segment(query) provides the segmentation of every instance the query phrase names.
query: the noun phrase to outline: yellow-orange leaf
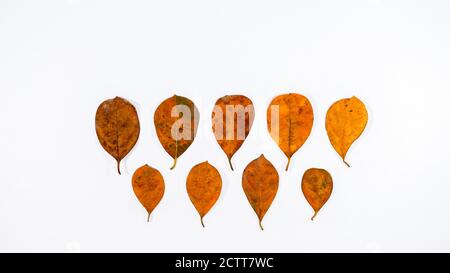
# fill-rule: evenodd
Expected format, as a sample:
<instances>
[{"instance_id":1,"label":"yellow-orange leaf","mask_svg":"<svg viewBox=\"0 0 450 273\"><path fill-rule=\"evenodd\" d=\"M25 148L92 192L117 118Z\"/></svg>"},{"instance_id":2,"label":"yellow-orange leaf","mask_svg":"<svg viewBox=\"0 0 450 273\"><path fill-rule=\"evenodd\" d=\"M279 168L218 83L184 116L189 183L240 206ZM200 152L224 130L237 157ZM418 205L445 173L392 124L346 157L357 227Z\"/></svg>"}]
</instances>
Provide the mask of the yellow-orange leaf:
<instances>
[{"instance_id":1,"label":"yellow-orange leaf","mask_svg":"<svg viewBox=\"0 0 450 273\"><path fill-rule=\"evenodd\" d=\"M192 168L187 178L186 186L189 197L194 206L198 212L200 216L202 226L204 227L203 218L209 211L213 206L219 198L222 186L222 180L220 174L215 167L206 162L197 165Z\"/></svg>"},{"instance_id":2,"label":"yellow-orange leaf","mask_svg":"<svg viewBox=\"0 0 450 273\"><path fill-rule=\"evenodd\" d=\"M185 97L174 95L161 103L156 110L154 116L154 122L158 138L166 152L175 160L171 169L175 168L178 158L187 150L194 140L196 135L198 125L199 115L198 110L192 101Z\"/></svg>"},{"instance_id":3,"label":"yellow-orange leaf","mask_svg":"<svg viewBox=\"0 0 450 273\"><path fill-rule=\"evenodd\" d=\"M134 192L136 196L140 202L148 212L148 217L147 221L149 221L150 215L156 206L158 205L164 194L165 188L164 179L159 171L147 165L144 165L136 170L132 178L132 185Z\"/></svg>"},{"instance_id":4,"label":"yellow-orange leaf","mask_svg":"<svg viewBox=\"0 0 450 273\"><path fill-rule=\"evenodd\" d=\"M252 101L248 98L242 95L230 95L219 98L217 101L212 116L213 131L217 141L227 156L231 169L233 170L231 159L238 150L241 147L249 133L253 123L254 117L254 109Z\"/></svg>"},{"instance_id":5,"label":"yellow-orange leaf","mask_svg":"<svg viewBox=\"0 0 450 273\"><path fill-rule=\"evenodd\" d=\"M350 166L345 159L347 153L352 144L358 139L365 129L368 119L368 114L364 103L356 97L353 97L340 100L334 103L327 112L326 119L326 129L330 142L345 164L350 167Z\"/></svg>"},{"instance_id":6,"label":"yellow-orange leaf","mask_svg":"<svg viewBox=\"0 0 450 273\"><path fill-rule=\"evenodd\" d=\"M295 152L299 150L309 137L312 127L314 119L313 111L310 101L304 96L299 94L291 93L278 96L272 100L267 111L267 119L268 129L273 139L288 158L288 162L286 168L287 171L291 160L291 159Z\"/></svg>"},{"instance_id":7,"label":"yellow-orange leaf","mask_svg":"<svg viewBox=\"0 0 450 273\"><path fill-rule=\"evenodd\" d=\"M323 206L327 202L331 195L333 187L333 183L331 175L327 171L323 169L312 168L306 171L303 176L301 185L302 191L306 199L313 209L315 213L311 219L312 221Z\"/></svg>"},{"instance_id":8,"label":"yellow-orange leaf","mask_svg":"<svg viewBox=\"0 0 450 273\"><path fill-rule=\"evenodd\" d=\"M250 204L257 215L259 220L259 225L263 231L262 222L264 216L270 207L277 193L279 182L279 176L277 171L271 163L262 155L248 164L243 173L242 183L243 189Z\"/></svg>"}]
</instances>

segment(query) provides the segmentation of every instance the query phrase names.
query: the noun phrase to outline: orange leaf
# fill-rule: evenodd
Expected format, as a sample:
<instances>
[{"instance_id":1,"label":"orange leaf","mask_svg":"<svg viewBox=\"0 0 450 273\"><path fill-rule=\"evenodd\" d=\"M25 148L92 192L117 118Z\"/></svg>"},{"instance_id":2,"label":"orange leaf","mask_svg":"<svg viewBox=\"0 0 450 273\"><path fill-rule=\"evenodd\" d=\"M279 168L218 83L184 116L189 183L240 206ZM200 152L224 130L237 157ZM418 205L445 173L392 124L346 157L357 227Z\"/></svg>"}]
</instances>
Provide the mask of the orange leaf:
<instances>
[{"instance_id":1,"label":"orange leaf","mask_svg":"<svg viewBox=\"0 0 450 273\"><path fill-rule=\"evenodd\" d=\"M344 163L349 167L351 166L344 160L349 149L356 139L358 139L364 130L368 120L368 114L364 103L354 96L353 97L340 100L334 103L327 112L326 117L326 130L330 141L335 150L341 157Z\"/></svg>"},{"instance_id":2,"label":"orange leaf","mask_svg":"<svg viewBox=\"0 0 450 273\"><path fill-rule=\"evenodd\" d=\"M267 122L269 131L273 139L288 158L288 162L286 168L287 172L290 163L291 157L299 150L309 137L312 127L314 118L312 106L307 98L299 94L287 94L278 96L272 100L267 111Z\"/></svg>"},{"instance_id":3,"label":"orange leaf","mask_svg":"<svg viewBox=\"0 0 450 273\"><path fill-rule=\"evenodd\" d=\"M136 170L132 178L132 185L134 192L136 196L140 202L148 212L148 217L147 221L149 221L150 216L155 207L158 205L164 194L165 188L164 179L159 171L147 165L144 165Z\"/></svg>"},{"instance_id":4,"label":"orange leaf","mask_svg":"<svg viewBox=\"0 0 450 273\"><path fill-rule=\"evenodd\" d=\"M319 211L328 200L331 195L333 187L333 183L331 175L324 169L319 169L313 168L306 171L303 176L301 185L303 194L315 212L311 220L313 220L316 216Z\"/></svg>"},{"instance_id":5,"label":"orange leaf","mask_svg":"<svg viewBox=\"0 0 450 273\"><path fill-rule=\"evenodd\" d=\"M171 169L175 168L178 158L187 150L194 140L197 131L199 116L198 110L192 101L184 97L175 95L172 97L167 99L160 104L156 110L154 116L154 122L158 138L166 152L175 160Z\"/></svg>"},{"instance_id":6,"label":"orange leaf","mask_svg":"<svg viewBox=\"0 0 450 273\"><path fill-rule=\"evenodd\" d=\"M194 206L198 212L200 216L202 226L204 227L203 218L209 211L213 206L219 198L222 186L222 180L220 174L215 167L206 162L197 165L192 168L187 178L186 186L189 197Z\"/></svg>"},{"instance_id":7,"label":"orange leaf","mask_svg":"<svg viewBox=\"0 0 450 273\"><path fill-rule=\"evenodd\" d=\"M218 99L215 105L216 106L212 115L213 132L215 133L216 140L227 156L231 169L233 170L231 159L236 152L237 152L244 142L249 133L253 123L254 117L254 109L252 101L248 98L242 95L232 95L230 96L225 96Z\"/></svg>"},{"instance_id":8,"label":"orange leaf","mask_svg":"<svg viewBox=\"0 0 450 273\"><path fill-rule=\"evenodd\" d=\"M243 173L242 183L243 189L250 204L257 215L259 220L259 225L263 231L262 222L265 215L272 203L277 193L279 182L279 176L277 171L271 163L262 155L248 164Z\"/></svg>"},{"instance_id":9,"label":"orange leaf","mask_svg":"<svg viewBox=\"0 0 450 273\"><path fill-rule=\"evenodd\" d=\"M95 123L97 136L103 148L112 156L116 159L118 172L120 175L120 161L132 150L138 139L140 131L140 126L138 116L135 108L131 103L124 99L116 96L115 98L104 101L98 108L96 114Z\"/></svg>"}]
</instances>

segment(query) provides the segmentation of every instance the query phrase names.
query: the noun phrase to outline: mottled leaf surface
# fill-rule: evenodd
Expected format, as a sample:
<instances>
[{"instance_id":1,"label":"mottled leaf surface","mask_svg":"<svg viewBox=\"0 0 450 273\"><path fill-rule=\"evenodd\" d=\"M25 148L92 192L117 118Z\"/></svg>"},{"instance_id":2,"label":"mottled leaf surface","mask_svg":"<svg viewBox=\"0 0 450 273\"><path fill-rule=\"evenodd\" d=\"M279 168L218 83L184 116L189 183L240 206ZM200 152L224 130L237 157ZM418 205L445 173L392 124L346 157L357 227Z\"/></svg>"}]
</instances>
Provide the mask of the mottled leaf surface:
<instances>
[{"instance_id":1,"label":"mottled leaf surface","mask_svg":"<svg viewBox=\"0 0 450 273\"><path fill-rule=\"evenodd\" d=\"M218 99L215 106L219 108L221 112L214 111L212 115L213 132L214 132L216 139L218 143L227 156L231 169L233 170L231 159L236 152L237 152L244 142L250 131L254 120L254 107L252 101L244 95L228 95Z\"/></svg>"},{"instance_id":2,"label":"mottled leaf surface","mask_svg":"<svg viewBox=\"0 0 450 273\"><path fill-rule=\"evenodd\" d=\"M147 165L144 165L136 170L132 178L132 185L134 192L136 196L140 202L148 212L148 221L152 212L159 203L164 195L165 187L164 181L163 177L159 171Z\"/></svg>"},{"instance_id":3,"label":"mottled leaf surface","mask_svg":"<svg viewBox=\"0 0 450 273\"><path fill-rule=\"evenodd\" d=\"M327 171L323 169L312 168L307 170L304 174L302 180L301 188L304 195L306 199L313 209L315 213L311 219L312 221L316 216L319 211L329 199L331 195L333 188L333 183L331 175Z\"/></svg>"},{"instance_id":4,"label":"mottled leaf surface","mask_svg":"<svg viewBox=\"0 0 450 273\"><path fill-rule=\"evenodd\" d=\"M271 163L262 155L248 164L243 173L242 184L245 194L250 204L257 215L259 220L259 224L262 230L262 221L266 213L270 207L276 195L279 184L279 176L277 171Z\"/></svg>"},{"instance_id":5,"label":"mottled leaf surface","mask_svg":"<svg viewBox=\"0 0 450 273\"><path fill-rule=\"evenodd\" d=\"M97 109L95 121L96 132L99 140L102 146L110 155L116 159L117 163L117 169L120 175L120 161L132 150L138 139L140 131L140 126L138 116L135 108L131 103L124 99L116 96L115 98L104 101Z\"/></svg>"},{"instance_id":6,"label":"mottled leaf surface","mask_svg":"<svg viewBox=\"0 0 450 273\"><path fill-rule=\"evenodd\" d=\"M164 149L174 160L173 166L170 168L173 169L176 165L178 158L187 150L194 140L196 135L198 124L199 114L198 110L192 101L185 97L175 95L167 99L159 105L154 114L154 122L158 138ZM189 117L177 113L181 113L184 109L189 109ZM181 127L176 126L176 122L184 120ZM184 135L188 135L188 138L177 139L178 137ZM174 133L173 128L178 128Z\"/></svg>"},{"instance_id":7,"label":"mottled leaf surface","mask_svg":"<svg viewBox=\"0 0 450 273\"><path fill-rule=\"evenodd\" d=\"M200 216L202 226L204 227L203 218L209 211L217 201L220 195L222 186L222 180L220 174L215 167L208 163L209 162L205 162L197 165L192 168L188 175L186 185L187 191L190 199Z\"/></svg>"}]
</instances>

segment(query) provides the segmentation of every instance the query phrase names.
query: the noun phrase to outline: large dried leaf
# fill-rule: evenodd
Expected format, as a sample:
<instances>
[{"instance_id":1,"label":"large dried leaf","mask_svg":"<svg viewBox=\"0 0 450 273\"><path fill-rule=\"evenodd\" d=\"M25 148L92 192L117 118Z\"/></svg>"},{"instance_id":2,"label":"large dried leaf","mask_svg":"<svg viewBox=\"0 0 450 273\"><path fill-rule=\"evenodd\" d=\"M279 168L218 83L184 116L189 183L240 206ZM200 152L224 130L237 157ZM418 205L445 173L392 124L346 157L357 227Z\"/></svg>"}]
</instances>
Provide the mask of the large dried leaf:
<instances>
[{"instance_id":1,"label":"large dried leaf","mask_svg":"<svg viewBox=\"0 0 450 273\"><path fill-rule=\"evenodd\" d=\"M248 200L258 217L261 229L263 230L262 223L263 218L271 205L277 193L279 182L279 176L277 171L271 163L262 154L260 157L250 162L243 172L242 185Z\"/></svg>"},{"instance_id":2,"label":"large dried leaf","mask_svg":"<svg viewBox=\"0 0 450 273\"><path fill-rule=\"evenodd\" d=\"M340 100L334 103L327 112L326 119L326 130L331 143L335 150L341 157L344 163L349 167L351 166L345 161L346 154L354 141L356 141L365 129L368 119L368 114L364 103L354 96L353 97Z\"/></svg>"},{"instance_id":3,"label":"large dried leaf","mask_svg":"<svg viewBox=\"0 0 450 273\"><path fill-rule=\"evenodd\" d=\"M188 148L192 143L196 135L198 125L199 115L198 110L192 101L185 97L174 95L161 103L156 110L154 116L154 122L159 140L166 152L175 160L171 169L175 168L178 159Z\"/></svg>"},{"instance_id":4,"label":"large dried leaf","mask_svg":"<svg viewBox=\"0 0 450 273\"><path fill-rule=\"evenodd\" d=\"M331 175L324 169L319 169L313 168L306 171L303 176L302 181L302 191L306 199L313 209L315 213L311 219L312 221L316 216L319 211L323 206L327 202L331 195L333 187L333 183Z\"/></svg>"},{"instance_id":5,"label":"large dried leaf","mask_svg":"<svg viewBox=\"0 0 450 273\"><path fill-rule=\"evenodd\" d=\"M151 167L147 165L144 165L136 170L132 178L132 186L135 194L140 202L148 212L148 216L147 221L149 221L150 216L155 207L158 205L164 194L165 188L164 180L161 174L158 170Z\"/></svg>"},{"instance_id":6,"label":"large dried leaf","mask_svg":"<svg viewBox=\"0 0 450 273\"><path fill-rule=\"evenodd\" d=\"M299 94L290 93L278 96L271 101L267 113L267 122L269 131L273 139L288 158L288 162L286 168L287 171L292 157L302 146L310 135L314 119L312 106L307 98Z\"/></svg>"},{"instance_id":7,"label":"large dried leaf","mask_svg":"<svg viewBox=\"0 0 450 273\"><path fill-rule=\"evenodd\" d=\"M95 119L96 131L99 140L103 148L112 156L117 160L117 169L120 175L120 161L132 150L138 139L140 131L139 119L135 108L131 103L124 99L119 97L114 97L116 98L107 100L100 104L97 110Z\"/></svg>"},{"instance_id":8,"label":"large dried leaf","mask_svg":"<svg viewBox=\"0 0 450 273\"><path fill-rule=\"evenodd\" d=\"M254 117L254 109L252 101L248 98L242 95L231 95L219 98L216 103L212 116L213 131L217 141L227 156L231 169L233 170L231 159L236 152L237 152L244 142L249 133L253 123Z\"/></svg>"},{"instance_id":9,"label":"large dried leaf","mask_svg":"<svg viewBox=\"0 0 450 273\"><path fill-rule=\"evenodd\" d=\"M209 162L205 162L197 165L192 168L187 178L186 188L190 199L200 216L202 226L204 227L203 218L209 211L219 198L221 192L222 184L222 180L220 175L216 168L208 163Z\"/></svg>"}]
</instances>

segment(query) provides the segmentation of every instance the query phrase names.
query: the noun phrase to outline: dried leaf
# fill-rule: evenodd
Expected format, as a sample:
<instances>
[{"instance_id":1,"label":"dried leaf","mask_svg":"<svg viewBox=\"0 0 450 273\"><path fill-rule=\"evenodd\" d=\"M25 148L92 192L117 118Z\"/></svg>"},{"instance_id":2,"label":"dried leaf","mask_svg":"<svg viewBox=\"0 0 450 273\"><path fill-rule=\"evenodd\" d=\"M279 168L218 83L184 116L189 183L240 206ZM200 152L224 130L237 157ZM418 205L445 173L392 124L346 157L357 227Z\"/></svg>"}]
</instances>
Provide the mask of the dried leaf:
<instances>
[{"instance_id":1,"label":"dried leaf","mask_svg":"<svg viewBox=\"0 0 450 273\"><path fill-rule=\"evenodd\" d=\"M149 221L150 216L155 207L158 205L164 194L165 188L164 180L161 174L158 170L151 167L147 165L144 165L136 170L132 178L132 186L135 194L140 202L148 212L148 217L147 221Z\"/></svg>"},{"instance_id":2,"label":"dried leaf","mask_svg":"<svg viewBox=\"0 0 450 273\"><path fill-rule=\"evenodd\" d=\"M209 162L205 162L197 165L192 168L187 178L186 188L190 199L200 216L202 226L205 227L203 222L203 218L209 211L219 198L221 192L222 184L222 180L220 175L216 168L208 163Z\"/></svg>"},{"instance_id":3,"label":"dried leaf","mask_svg":"<svg viewBox=\"0 0 450 273\"><path fill-rule=\"evenodd\" d=\"M327 112L326 119L326 130L331 143L335 150L341 157L344 163L349 167L351 166L345 161L346 154L354 141L356 141L365 129L368 119L368 114L366 109L364 103L354 96L353 97L340 100L334 103Z\"/></svg>"},{"instance_id":4,"label":"dried leaf","mask_svg":"<svg viewBox=\"0 0 450 273\"><path fill-rule=\"evenodd\" d=\"M254 120L254 107L252 101L248 98L242 95L232 95L219 98L216 103L212 116L213 131L218 143L227 156L231 169L233 170L231 159L236 152L237 152L244 142L250 131Z\"/></svg>"},{"instance_id":5,"label":"dried leaf","mask_svg":"<svg viewBox=\"0 0 450 273\"><path fill-rule=\"evenodd\" d=\"M117 160L117 169L120 175L120 161L132 150L138 139L140 131L140 126L138 116L135 108L131 103L124 99L116 96L115 98L104 101L97 109L95 121L97 136L103 148L112 156Z\"/></svg>"},{"instance_id":6,"label":"dried leaf","mask_svg":"<svg viewBox=\"0 0 450 273\"><path fill-rule=\"evenodd\" d=\"M290 93L278 96L271 101L267 113L267 122L269 131L273 139L288 158L288 162L286 168L287 172L291 158L295 152L299 150L305 142L309 136L312 128L314 118L312 106L307 98L299 94Z\"/></svg>"},{"instance_id":7,"label":"dried leaf","mask_svg":"<svg viewBox=\"0 0 450 273\"><path fill-rule=\"evenodd\" d=\"M199 115L198 110L192 101L185 97L175 95L172 97L167 99L160 104L156 110L154 116L154 122L159 140L166 152L175 160L171 169L175 168L178 159L188 148L192 143L196 135L198 125Z\"/></svg>"},{"instance_id":8,"label":"dried leaf","mask_svg":"<svg viewBox=\"0 0 450 273\"><path fill-rule=\"evenodd\" d=\"M333 183L331 175L324 169L319 169L313 168L306 171L303 176L302 181L302 191L306 199L313 209L315 213L311 219L312 220L314 219L319 211L323 206L327 202L331 195L333 187Z\"/></svg>"},{"instance_id":9,"label":"dried leaf","mask_svg":"<svg viewBox=\"0 0 450 273\"><path fill-rule=\"evenodd\" d=\"M248 164L243 173L242 184L243 188L248 200L258 217L261 229L263 230L262 223L263 218L271 205L277 193L279 182L279 176L277 171L271 163L262 155Z\"/></svg>"}]
</instances>

